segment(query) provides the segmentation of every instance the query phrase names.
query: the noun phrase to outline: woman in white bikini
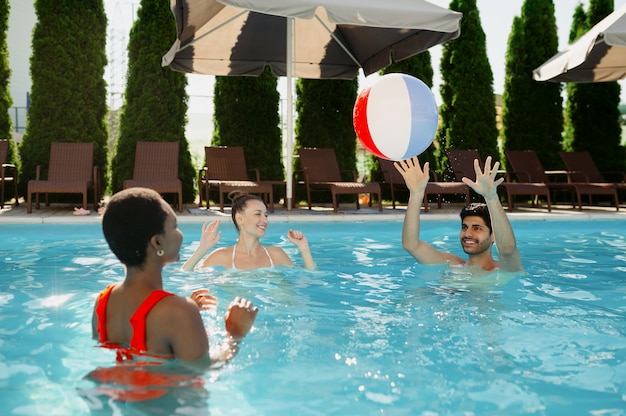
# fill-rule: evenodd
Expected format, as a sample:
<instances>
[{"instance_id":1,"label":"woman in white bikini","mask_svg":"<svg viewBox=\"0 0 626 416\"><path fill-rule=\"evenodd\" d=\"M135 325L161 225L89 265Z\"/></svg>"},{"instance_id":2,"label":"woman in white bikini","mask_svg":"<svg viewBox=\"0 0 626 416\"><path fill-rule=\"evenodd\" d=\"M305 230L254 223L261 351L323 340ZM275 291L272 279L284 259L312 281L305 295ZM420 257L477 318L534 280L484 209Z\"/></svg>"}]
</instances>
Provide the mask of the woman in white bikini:
<instances>
[{"instance_id":1,"label":"woman in white bikini","mask_svg":"<svg viewBox=\"0 0 626 416\"><path fill-rule=\"evenodd\" d=\"M260 197L250 194L238 194L233 197L232 210L232 220L239 234L238 242L233 246L215 249L204 260L199 267L220 266L233 269L246 270L260 268L269 268L280 265L294 266L294 264L282 248L274 246L264 247L259 240L265 235L269 223L267 208L264 202ZM210 223L204 223L202 227L202 233L199 246L194 253L182 266L183 270L193 270L202 259L219 241L221 234L218 230L220 221L216 220ZM289 230L287 234L288 239L299 249L305 269L314 269L315 265L310 250L307 239L301 231L295 230Z\"/></svg>"}]
</instances>

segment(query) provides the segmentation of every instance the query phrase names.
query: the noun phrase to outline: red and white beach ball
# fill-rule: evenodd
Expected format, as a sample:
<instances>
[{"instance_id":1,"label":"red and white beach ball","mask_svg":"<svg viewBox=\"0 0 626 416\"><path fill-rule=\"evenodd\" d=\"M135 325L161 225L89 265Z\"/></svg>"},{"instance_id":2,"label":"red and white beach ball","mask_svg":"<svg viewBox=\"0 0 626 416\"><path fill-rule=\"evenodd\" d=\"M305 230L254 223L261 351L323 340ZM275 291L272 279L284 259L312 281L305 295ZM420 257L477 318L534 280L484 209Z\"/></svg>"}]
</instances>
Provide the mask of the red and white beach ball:
<instances>
[{"instance_id":1,"label":"red and white beach ball","mask_svg":"<svg viewBox=\"0 0 626 416\"><path fill-rule=\"evenodd\" d=\"M434 96L428 86L419 79L405 74L393 73L382 76L361 92L357 98L353 113L353 123L357 136L366 149L376 155L386 159L396 161L406 159L420 154L428 148L434 139L438 123L438 110Z\"/></svg>"}]
</instances>

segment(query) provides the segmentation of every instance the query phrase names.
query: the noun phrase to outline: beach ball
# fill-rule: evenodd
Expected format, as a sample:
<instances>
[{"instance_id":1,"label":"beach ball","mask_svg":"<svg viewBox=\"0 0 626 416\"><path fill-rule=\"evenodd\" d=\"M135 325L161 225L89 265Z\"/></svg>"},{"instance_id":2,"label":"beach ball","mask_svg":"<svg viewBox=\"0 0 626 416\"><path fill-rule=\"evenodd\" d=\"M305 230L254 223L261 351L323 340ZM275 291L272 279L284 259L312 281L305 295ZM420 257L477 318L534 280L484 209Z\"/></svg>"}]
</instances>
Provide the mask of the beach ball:
<instances>
[{"instance_id":1,"label":"beach ball","mask_svg":"<svg viewBox=\"0 0 626 416\"><path fill-rule=\"evenodd\" d=\"M420 154L428 148L434 139L438 123L438 110L434 96L428 86L417 78L402 73L391 73L380 77L358 95L353 112L353 120L354 128L358 138L365 148L375 155L390 160L396 161L406 159Z\"/></svg>"}]
</instances>

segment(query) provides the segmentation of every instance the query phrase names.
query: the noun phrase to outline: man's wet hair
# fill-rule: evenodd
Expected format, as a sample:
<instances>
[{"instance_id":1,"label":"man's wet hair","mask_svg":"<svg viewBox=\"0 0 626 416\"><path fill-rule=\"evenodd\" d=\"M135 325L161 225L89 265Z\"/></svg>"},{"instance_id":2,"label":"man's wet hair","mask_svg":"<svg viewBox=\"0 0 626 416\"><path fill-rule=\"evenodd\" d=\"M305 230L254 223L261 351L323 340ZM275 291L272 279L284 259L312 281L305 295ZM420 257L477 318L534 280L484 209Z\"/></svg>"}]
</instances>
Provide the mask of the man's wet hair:
<instances>
[{"instance_id":1,"label":"man's wet hair","mask_svg":"<svg viewBox=\"0 0 626 416\"><path fill-rule=\"evenodd\" d=\"M492 234L492 227L489 210L485 203L471 203L463 208L460 213L460 216L462 221L468 216L477 216L482 218Z\"/></svg>"}]
</instances>

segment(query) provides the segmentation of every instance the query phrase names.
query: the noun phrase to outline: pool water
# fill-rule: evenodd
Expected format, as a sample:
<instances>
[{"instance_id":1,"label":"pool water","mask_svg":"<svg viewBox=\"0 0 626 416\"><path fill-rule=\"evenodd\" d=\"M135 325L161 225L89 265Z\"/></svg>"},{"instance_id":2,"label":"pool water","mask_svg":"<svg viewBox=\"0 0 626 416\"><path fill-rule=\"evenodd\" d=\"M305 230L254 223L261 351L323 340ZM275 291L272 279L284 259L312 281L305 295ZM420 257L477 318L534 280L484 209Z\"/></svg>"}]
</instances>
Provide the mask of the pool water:
<instances>
[{"instance_id":1,"label":"pool water","mask_svg":"<svg viewBox=\"0 0 626 416\"><path fill-rule=\"evenodd\" d=\"M221 300L217 311L202 312L214 348L223 336L222 315L231 298L238 295L250 298L260 309L254 328L231 363L202 375L193 382L167 388L168 396L152 400L116 401L98 393L99 384L88 377L95 369L115 369L113 352L97 347L91 337L91 316L96 294L108 284L122 279L123 270L105 243L98 224L28 225L2 224L0 235L0 412L7 415L167 414L218 415L626 415L626 222L614 220L580 221L513 221L526 273L493 273L472 278L464 269L418 265L400 246L401 223L271 223L264 244L281 244L297 264L301 264L297 251L284 236L289 227L304 230L319 268L312 273L295 267L238 272L219 269L185 273L170 265L166 270L164 288L182 295L206 286ZM422 237L442 249L462 255L458 240L458 222L423 222ZM181 258L190 256L199 238L201 224L181 224L185 236ZM221 245L234 243L236 236L233 226L223 223Z\"/></svg>"}]
</instances>

